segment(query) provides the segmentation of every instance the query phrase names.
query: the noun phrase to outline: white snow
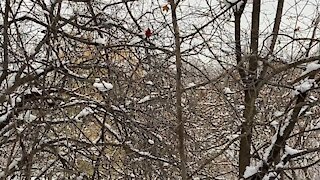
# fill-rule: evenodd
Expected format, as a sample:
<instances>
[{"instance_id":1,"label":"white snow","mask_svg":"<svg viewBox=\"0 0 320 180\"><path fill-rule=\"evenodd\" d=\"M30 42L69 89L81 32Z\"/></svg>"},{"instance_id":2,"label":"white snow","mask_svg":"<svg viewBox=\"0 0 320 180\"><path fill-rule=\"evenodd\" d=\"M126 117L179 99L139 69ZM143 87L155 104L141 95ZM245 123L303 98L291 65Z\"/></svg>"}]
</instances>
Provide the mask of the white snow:
<instances>
[{"instance_id":1,"label":"white snow","mask_svg":"<svg viewBox=\"0 0 320 180\"><path fill-rule=\"evenodd\" d=\"M152 156L149 152L141 151L136 151L137 153L143 156Z\"/></svg>"},{"instance_id":2,"label":"white snow","mask_svg":"<svg viewBox=\"0 0 320 180\"><path fill-rule=\"evenodd\" d=\"M25 112L27 113L21 114L19 115L18 118L27 122L31 122L35 120L37 117L38 116L33 115L29 109L28 111Z\"/></svg>"},{"instance_id":3,"label":"white snow","mask_svg":"<svg viewBox=\"0 0 320 180\"><path fill-rule=\"evenodd\" d=\"M89 115L94 113L94 112L90 107L86 107L80 111L74 118L75 120L79 121L79 118L88 116Z\"/></svg>"},{"instance_id":4,"label":"white snow","mask_svg":"<svg viewBox=\"0 0 320 180\"><path fill-rule=\"evenodd\" d=\"M44 72L45 66L45 65L39 62L33 62L31 65L32 69L37 73L35 74L40 74Z\"/></svg>"},{"instance_id":5,"label":"white snow","mask_svg":"<svg viewBox=\"0 0 320 180\"><path fill-rule=\"evenodd\" d=\"M164 166L169 166L169 163L164 162L163 165Z\"/></svg>"},{"instance_id":6,"label":"white snow","mask_svg":"<svg viewBox=\"0 0 320 180\"><path fill-rule=\"evenodd\" d=\"M5 121L10 113L10 111L9 111L4 114L0 116L0 123Z\"/></svg>"},{"instance_id":7,"label":"white snow","mask_svg":"<svg viewBox=\"0 0 320 180\"><path fill-rule=\"evenodd\" d=\"M282 136L283 136L283 134L285 130L289 124L289 120L287 119L286 119L283 125L280 129L279 135Z\"/></svg>"},{"instance_id":8,"label":"white snow","mask_svg":"<svg viewBox=\"0 0 320 180\"><path fill-rule=\"evenodd\" d=\"M116 136L118 142L118 139L121 139L121 137L117 132L116 130L112 128L112 126L106 123L105 122L105 126L108 130L109 131L115 136ZM125 142L128 143L130 144L130 141Z\"/></svg>"},{"instance_id":9,"label":"white snow","mask_svg":"<svg viewBox=\"0 0 320 180\"><path fill-rule=\"evenodd\" d=\"M285 148L285 153L290 154L288 155L292 155L302 152L302 150L297 150L290 147L286 145Z\"/></svg>"},{"instance_id":10,"label":"white snow","mask_svg":"<svg viewBox=\"0 0 320 180\"><path fill-rule=\"evenodd\" d=\"M28 94L37 93L42 94L42 90L39 89L35 87L31 87L33 88L26 89L24 93L25 95Z\"/></svg>"},{"instance_id":11,"label":"white snow","mask_svg":"<svg viewBox=\"0 0 320 180\"><path fill-rule=\"evenodd\" d=\"M244 178L248 178L257 173L259 169L259 167L255 166L247 166L243 176Z\"/></svg>"},{"instance_id":12,"label":"white snow","mask_svg":"<svg viewBox=\"0 0 320 180\"><path fill-rule=\"evenodd\" d=\"M273 115L276 117L279 117L283 115L285 113L281 111L275 111Z\"/></svg>"},{"instance_id":13,"label":"white snow","mask_svg":"<svg viewBox=\"0 0 320 180\"><path fill-rule=\"evenodd\" d=\"M309 73L310 72L314 71L318 69L320 69L320 64L318 64L318 61L313 62L309 63L306 67L306 70L300 75L303 76Z\"/></svg>"},{"instance_id":14,"label":"white snow","mask_svg":"<svg viewBox=\"0 0 320 180\"><path fill-rule=\"evenodd\" d=\"M108 41L106 39L102 38L98 38L94 41L97 43L102 44L104 44Z\"/></svg>"},{"instance_id":15,"label":"white snow","mask_svg":"<svg viewBox=\"0 0 320 180\"><path fill-rule=\"evenodd\" d=\"M6 83L7 81L7 86L8 88L13 86L14 85L17 73L12 73L7 76L7 80Z\"/></svg>"},{"instance_id":16,"label":"white snow","mask_svg":"<svg viewBox=\"0 0 320 180\"><path fill-rule=\"evenodd\" d=\"M293 111L292 108L288 113L283 125L282 126L280 129L279 134L281 136L283 136L283 134L288 125L289 125Z\"/></svg>"},{"instance_id":17,"label":"white snow","mask_svg":"<svg viewBox=\"0 0 320 180\"><path fill-rule=\"evenodd\" d=\"M146 83L147 85L151 85L151 86L155 84L151 81L147 81Z\"/></svg>"},{"instance_id":18,"label":"white snow","mask_svg":"<svg viewBox=\"0 0 320 180\"><path fill-rule=\"evenodd\" d=\"M137 103L140 104L145 102L151 100L151 96L149 95L146 96L138 101Z\"/></svg>"},{"instance_id":19,"label":"white snow","mask_svg":"<svg viewBox=\"0 0 320 180\"><path fill-rule=\"evenodd\" d=\"M135 36L136 37L133 37L129 43L129 45L134 45L139 43L143 40L139 37ZM144 36L144 33L140 34L143 36Z\"/></svg>"},{"instance_id":20,"label":"white snow","mask_svg":"<svg viewBox=\"0 0 320 180\"><path fill-rule=\"evenodd\" d=\"M231 140L235 139L239 137L239 134L233 134L231 135L226 137Z\"/></svg>"},{"instance_id":21,"label":"white snow","mask_svg":"<svg viewBox=\"0 0 320 180\"><path fill-rule=\"evenodd\" d=\"M307 110L308 106L306 105L304 105L300 110L299 114L297 115L299 116Z\"/></svg>"},{"instance_id":22,"label":"white snow","mask_svg":"<svg viewBox=\"0 0 320 180\"><path fill-rule=\"evenodd\" d=\"M162 136L158 134L152 133L154 135L161 141L163 140Z\"/></svg>"},{"instance_id":23,"label":"white snow","mask_svg":"<svg viewBox=\"0 0 320 180\"><path fill-rule=\"evenodd\" d=\"M294 87L295 91L294 90L294 95L300 95L298 94L303 93L309 90L313 87L315 80L313 79L306 79L306 80L299 85L298 85Z\"/></svg>"},{"instance_id":24,"label":"white snow","mask_svg":"<svg viewBox=\"0 0 320 180\"><path fill-rule=\"evenodd\" d=\"M308 110L305 114L305 116L309 116L313 114L313 112L309 111Z\"/></svg>"},{"instance_id":25,"label":"white snow","mask_svg":"<svg viewBox=\"0 0 320 180\"><path fill-rule=\"evenodd\" d=\"M197 85L193 82L189 83L188 83L186 88L190 88L195 86Z\"/></svg>"},{"instance_id":26,"label":"white snow","mask_svg":"<svg viewBox=\"0 0 320 180\"><path fill-rule=\"evenodd\" d=\"M125 106L129 106L132 102L131 100L125 100Z\"/></svg>"},{"instance_id":27,"label":"white snow","mask_svg":"<svg viewBox=\"0 0 320 180\"><path fill-rule=\"evenodd\" d=\"M154 98L159 94L156 92L151 92L151 95L148 95L144 97L137 102L139 104L149 101L153 98Z\"/></svg>"},{"instance_id":28,"label":"white snow","mask_svg":"<svg viewBox=\"0 0 320 180\"><path fill-rule=\"evenodd\" d=\"M272 138L271 141L271 142L270 146L265 149L265 153L263 155L263 160L266 161L267 161L271 151L277 139L277 133L275 133Z\"/></svg>"},{"instance_id":29,"label":"white snow","mask_svg":"<svg viewBox=\"0 0 320 180\"><path fill-rule=\"evenodd\" d=\"M23 132L24 128L22 127L17 127L16 129L18 133L19 133Z\"/></svg>"},{"instance_id":30,"label":"white snow","mask_svg":"<svg viewBox=\"0 0 320 180\"><path fill-rule=\"evenodd\" d=\"M121 109L114 105L111 105L112 110L117 111L121 111Z\"/></svg>"},{"instance_id":31,"label":"white snow","mask_svg":"<svg viewBox=\"0 0 320 180\"><path fill-rule=\"evenodd\" d=\"M149 138L148 143L152 145L154 144L154 141L151 139L150 140Z\"/></svg>"},{"instance_id":32,"label":"white snow","mask_svg":"<svg viewBox=\"0 0 320 180\"><path fill-rule=\"evenodd\" d=\"M12 170L14 168L18 165L19 161L21 161L20 157L19 159L16 159L12 161L8 167L8 170ZM0 176L1 180L5 175L5 172L0 172Z\"/></svg>"},{"instance_id":33,"label":"white snow","mask_svg":"<svg viewBox=\"0 0 320 180\"><path fill-rule=\"evenodd\" d=\"M270 172L264 176L262 180L270 180L270 178L273 178L277 176L278 175L274 172Z\"/></svg>"},{"instance_id":34,"label":"white snow","mask_svg":"<svg viewBox=\"0 0 320 180\"><path fill-rule=\"evenodd\" d=\"M281 161L275 166L277 170L278 169L285 167L284 166L283 161Z\"/></svg>"},{"instance_id":35,"label":"white snow","mask_svg":"<svg viewBox=\"0 0 320 180\"><path fill-rule=\"evenodd\" d=\"M235 92L230 89L231 88L225 87L223 91L225 95L226 94L234 94Z\"/></svg>"},{"instance_id":36,"label":"white snow","mask_svg":"<svg viewBox=\"0 0 320 180\"><path fill-rule=\"evenodd\" d=\"M277 121L273 121L269 124L271 125L275 128L277 128L279 124Z\"/></svg>"},{"instance_id":37,"label":"white snow","mask_svg":"<svg viewBox=\"0 0 320 180\"><path fill-rule=\"evenodd\" d=\"M95 87L100 91L102 92L106 92L112 89L113 89L113 85L110 83L108 83L104 81L102 81L98 78L96 78L95 81L96 82L92 85Z\"/></svg>"},{"instance_id":38,"label":"white snow","mask_svg":"<svg viewBox=\"0 0 320 180\"><path fill-rule=\"evenodd\" d=\"M75 77L82 79L86 79L87 77L86 78L85 74L80 75L80 74L75 73L71 70L69 69L65 66L64 65L64 69L67 70L68 74Z\"/></svg>"},{"instance_id":39,"label":"white snow","mask_svg":"<svg viewBox=\"0 0 320 180\"><path fill-rule=\"evenodd\" d=\"M238 110L244 110L245 108L245 106L243 105L239 105L237 106Z\"/></svg>"},{"instance_id":40,"label":"white snow","mask_svg":"<svg viewBox=\"0 0 320 180\"><path fill-rule=\"evenodd\" d=\"M309 96L311 102L317 101L319 99L313 96Z\"/></svg>"},{"instance_id":41,"label":"white snow","mask_svg":"<svg viewBox=\"0 0 320 180\"><path fill-rule=\"evenodd\" d=\"M258 162L256 166L247 166L245 172L244 171L244 176L242 177L247 178L248 178L257 173L262 166L263 166L263 162L261 161L259 162Z\"/></svg>"}]
</instances>

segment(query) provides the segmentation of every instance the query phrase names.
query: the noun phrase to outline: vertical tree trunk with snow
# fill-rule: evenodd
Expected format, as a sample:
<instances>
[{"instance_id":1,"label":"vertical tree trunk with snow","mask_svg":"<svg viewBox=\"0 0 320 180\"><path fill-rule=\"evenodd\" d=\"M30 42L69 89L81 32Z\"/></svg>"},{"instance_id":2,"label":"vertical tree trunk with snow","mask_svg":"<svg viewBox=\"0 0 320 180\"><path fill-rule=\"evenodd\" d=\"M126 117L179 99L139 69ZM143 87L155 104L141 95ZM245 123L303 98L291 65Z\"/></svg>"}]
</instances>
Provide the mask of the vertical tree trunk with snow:
<instances>
[{"instance_id":1,"label":"vertical tree trunk with snow","mask_svg":"<svg viewBox=\"0 0 320 180\"><path fill-rule=\"evenodd\" d=\"M242 177L245 171L246 167L250 165L251 153L250 155L251 150L252 140L251 141L252 135L252 129L254 125L254 119L256 112L255 102L259 91L257 86L258 82L257 76L258 60L258 46L259 30L260 8L260 0L253 1L252 21L251 34L251 41L250 50L251 50L249 59L244 59L244 61L249 61L248 66L249 66L245 73L246 73L245 77L241 77L245 85L244 93L245 95L244 103L245 107L244 114L245 122L243 122L242 126L240 143L239 162L239 169L240 177Z\"/></svg>"},{"instance_id":2,"label":"vertical tree trunk with snow","mask_svg":"<svg viewBox=\"0 0 320 180\"><path fill-rule=\"evenodd\" d=\"M176 116L178 127L177 125L178 145L178 149L180 157L180 166L181 176L182 180L186 180L187 178L187 174L186 163L187 159L185 151L185 132L183 114L182 101L181 103L182 97L182 65L180 37L178 22L176 11L177 4L179 1L175 4L174 0L170 0L173 27L174 33L175 43L175 47L176 69Z\"/></svg>"}]
</instances>

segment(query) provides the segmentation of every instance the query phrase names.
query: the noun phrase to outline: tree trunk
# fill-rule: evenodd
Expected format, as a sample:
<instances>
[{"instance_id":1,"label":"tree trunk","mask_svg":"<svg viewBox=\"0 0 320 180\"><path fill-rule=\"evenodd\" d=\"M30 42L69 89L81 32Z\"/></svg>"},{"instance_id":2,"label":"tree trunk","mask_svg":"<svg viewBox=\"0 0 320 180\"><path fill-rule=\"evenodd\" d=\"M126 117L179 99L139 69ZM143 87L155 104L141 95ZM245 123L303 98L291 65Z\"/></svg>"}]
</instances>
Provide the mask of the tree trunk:
<instances>
[{"instance_id":1,"label":"tree trunk","mask_svg":"<svg viewBox=\"0 0 320 180\"><path fill-rule=\"evenodd\" d=\"M170 2L171 7L172 19L175 41L175 46L176 68L176 117L178 125L177 127L178 143L178 148L180 159L180 166L181 176L182 180L186 180L187 179L187 175L186 164L187 159L185 151L185 136L184 121L182 113L182 101L181 103L183 89L182 88L182 84L181 80L182 76L182 67L181 48L181 44L180 39L179 28L176 13L176 8L177 4L172 0Z\"/></svg>"}]
</instances>

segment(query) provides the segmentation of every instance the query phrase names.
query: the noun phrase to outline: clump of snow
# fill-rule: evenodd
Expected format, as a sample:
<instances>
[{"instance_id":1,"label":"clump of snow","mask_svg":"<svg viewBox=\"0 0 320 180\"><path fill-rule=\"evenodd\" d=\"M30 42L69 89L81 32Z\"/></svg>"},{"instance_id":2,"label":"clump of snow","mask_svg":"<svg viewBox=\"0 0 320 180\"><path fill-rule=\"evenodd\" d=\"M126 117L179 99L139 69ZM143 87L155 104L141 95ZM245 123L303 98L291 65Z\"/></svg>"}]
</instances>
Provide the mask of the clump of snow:
<instances>
[{"instance_id":1,"label":"clump of snow","mask_svg":"<svg viewBox=\"0 0 320 180\"><path fill-rule=\"evenodd\" d=\"M308 109L308 106L304 105L301 109L298 115L299 116L303 113Z\"/></svg>"},{"instance_id":2,"label":"clump of snow","mask_svg":"<svg viewBox=\"0 0 320 180\"><path fill-rule=\"evenodd\" d=\"M149 101L153 98L154 98L159 94L156 92L151 92L151 95L148 95L144 97L137 102L139 104L141 104L145 102Z\"/></svg>"},{"instance_id":3,"label":"clump of snow","mask_svg":"<svg viewBox=\"0 0 320 180\"><path fill-rule=\"evenodd\" d=\"M5 122L3 121L7 121L6 120L11 112L12 111L9 111L4 114L0 116L0 123Z\"/></svg>"},{"instance_id":4,"label":"clump of snow","mask_svg":"<svg viewBox=\"0 0 320 180\"><path fill-rule=\"evenodd\" d=\"M27 52L29 56L31 56L35 54L36 52L36 48L34 47L35 48L30 48L28 52Z\"/></svg>"},{"instance_id":5,"label":"clump of snow","mask_svg":"<svg viewBox=\"0 0 320 180\"><path fill-rule=\"evenodd\" d=\"M18 103L21 102L22 102L22 101L21 97L16 96L12 99L16 100L14 101Z\"/></svg>"},{"instance_id":6,"label":"clump of snow","mask_svg":"<svg viewBox=\"0 0 320 180\"><path fill-rule=\"evenodd\" d=\"M7 86L7 88L9 88L13 86L15 82L17 73L12 73L8 75L7 78L7 82L6 80Z\"/></svg>"},{"instance_id":7,"label":"clump of snow","mask_svg":"<svg viewBox=\"0 0 320 180\"><path fill-rule=\"evenodd\" d=\"M155 84L151 81L147 81L146 83L147 85L151 85L151 86Z\"/></svg>"},{"instance_id":8,"label":"clump of snow","mask_svg":"<svg viewBox=\"0 0 320 180\"><path fill-rule=\"evenodd\" d=\"M259 171L259 167L255 166L247 166L243 176L244 178L248 178L255 174Z\"/></svg>"},{"instance_id":9,"label":"clump of snow","mask_svg":"<svg viewBox=\"0 0 320 180\"><path fill-rule=\"evenodd\" d=\"M266 163L268 159L268 158L273 147L277 139L277 133L275 133L271 140L271 144L265 149L265 153L263 155L263 159Z\"/></svg>"},{"instance_id":10,"label":"clump of snow","mask_svg":"<svg viewBox=\"0 0 320 180\"><path fill-rule=\"evenodd\" d=\"M98 38L94 41L97 43L102 44L104 44L108 41L106 39L102 38Z\"/></svg>"},{"instance_id":11,"label":"clump of snow","mask_svg":"<svg viewBox=\"0 0 320 180\"><path fill-rule=\"evenodd\" d=\"M154 141L151 139L150 140L149 138L148 143L152 145L154 144Z\"/></svg>"},{"instance_id":12,"label":"clump of snow","mask_svg":"<svg viewBox=\"0 0 320 180\"><path fill-rule=\"evenodd\" d=\"M277 121L273 121L269 124L275 128L277 128L279 124Z\"/></svg>"},{"instance_id":13,"label":"clump of snow","mask_svg":"<svg viewBox=\"0 0 320 180\"><path fill-rule=\"evenodd\" d=\"M262 180L270 180L272 178L277 177L277 174L274 172L270 172L264 176Z\"/></svg>"},{"instance_id":14,"label":"clump of snow","mask_svg":"<svg viewBox=\"0 0 320 180\"><path fill-rule=\"evenodd\" d=\"M226 94L234 94L235 92L230 89L231 88L225 87L223 91L225 95Z\"/></svg>"},{"instance_id":15,"label":"clump of snow","mask_svg":"<svg viewBox=\"0 0 320 180\"><path fill-rule=\"evenodd\" d=\"M303 93L309 90L313 87L315 80L313 79L307 79L299 85L295 86L294 89L295 89L294 91L294 95L300 95L298 94Z\"/></svg>"},{"instance_id":16,"label":"clump of snow","mask_svg":"<svg viewBox=\"0 0 320 180\"><path fill-rule=\"evenodd\" d=\"M300 75L303 76L309 73L310 72L320 69L320 64L318 64L318 61L313 62L309 63L306 67L306 70Z\"/></svg>"},{"instance_id":17,"label":"clump of snow","mask_svg":"<svg viewBox=\"0 0 320 180\"><path fill-rule=\"evenodd\" d=\"M302 150L297 150L290 147L286 145L285 148L285 153L290 154L288 155L292 155L302 152Z\"/></svg>"},{"instance_id":18,"label":"clump of snow","mask_svg":"<svg viewBox=\"0 0 320 180\"><path fill-rule=\"evenodd\" d=\"M125 100L125 105L128 106L133 102L130 100Z\"/></svg>"},{"instance_id":19,"label":"clump of snow","mask_svg":"<svg viewBox=\"0 0 320 180\"><path fill-rule=\"evenodd\" d=\"M138 101L138 104L144 103L144 102L152 100L151 99L151 97L152 96L148 95Z\"/></svg>"},{"instance_id":20,"label":"clump of snow","mask_svg":"<svg viewBox=\"0 0 320 180\"><path fill-rule=\"evenodd\" d=\"M16 127L16 129L18 133L22 133L24 129L23 127Z\"/></svg>"},{"instance_id":21,"label":"clump of snow","mask_svg":"<svg viewBox=\"0 0 320 180\"><path fill-rule=\"evenodd\" d=\"M21 114L19 115L18 118L19 119L23 120L27 122L31 122L35 120L37 117L38 116L33 115L29 109L28 111L25 112L27 113Z\"/></svg>"},{"instance_id":22,"label":"clump of snow","mask_svg":"<svg viewBox=\"0 0 320 180\"><path fill-rule=\"evenodd\" d=\"M75 120L79 121L79 118L88 116L89 115L94 113L94 112L90 107L86 107L80 111L74 118Z\"/></svg>"},{"instance_id":23,"label":"clump of snow","mask_svg":"<svg viewBox=\"0 0 320 180\"><path fill-rule=\"evenodd\" d=\"M310 111L306 111L308 112L305 112L305 116L309 116L313 114L314 113Z\"/></svg>"},{"instance_id":24,"label":"clump of snow","mask_svg":"<svg viewBox=\"0 0 320 180\"><path fill-rule=\"evenodd\" d=\"M283 125L280 129L279 134L281 136L283 136L283 134L286 128L288 127L289 123L289 119L286 119Z\"/></svg>"},{"instance_id":25,"label":"clump of snow","mask_svg":"<svg viewBox=\"0 0 320 180\"><path fill-rule=\"evenodd\" d=\"M231 135L226 137L231 140L235 139L239 137L239 134L233 134Z\"/></svg>"},{"instance_id":26,"label":"clump of snow","mask_svg":"<svg viewBox=\"0 0 320 180\"><path fill-rule=\"evenodd\" d=\"M291 109L288 113L283 125L280 129L279 133L280 137L281 135L282 137L285 130L289 124L292 116L293 110Z\"/></svg>"},{"instance_id":27,"label":"clump of snow","mask_svg":"<svg viewBox=\"0 0 320 180\"><path fill-rule=\"evenodd\" d=\"M188 83L186 88L190 88L195 86L197 85L193 82L189 83Z\"/></svg>"},{"instance_id":28,"label":"clump of snow","mask_svg":"<svg viewBox=\"0 0 320 180\"><path fill-rule=\"evenodd\" d=\"M310 102L313 102L318 100L319 99L313 96L309 96Z\"/></svg>"},{"instance_id":29,"label":"clump of snow","mask_svg":"<svg viewBox=\"0 0 320 180\"><path fill-rule=\"evenodd\" d=\"M111 105L111 108L115 111L121 111L121 109L114 105Z\"/></svg>"},{"instance_id":30,"label":"clump of snow","mask_svg":"<svg viewBox=\"0 0 320 180\"><path fill-rule=\"evenodd\" d=\"M284 168L284 166L283 161L280 161L275 167L277 168L275 169L279 169Z\"/></svg>"},{"instance_id":31,"label":"clump of snow","mask_svg":"<svg viewBox=\"0 0 320 180\"><path fill-rule=\"evenodd\" d=\"M26 94L30 94L35 93L42 94L42 90L39 89L35 87L31 87L33 88L29 88L24 91L25 96Z\"/></svg>"},{"instance_id":32,"label":"clump of snow","mask_svg":"<svg viewBox=\"0 0 320 180\"><path fill-rule=\"evenodd\" d=\"M104 81L102 81L98 78L96 78L95 81L96 82L92 85L95 87L100 91L102 92L106 92L112 89L113 89L113 85L110 83L108 83Z\"/></svg>"},{"instance_id":33,"label":"clump of snow","mask_svg":"<svg viewBox=\"0 0 320 180\"><path fill-rule=\"evenodd\" d=\"M280 169L285 167L285 165L289 162L284 162L284 158L285 159L289 156L287 155L292 155L302 152L302 150L297 150L290 147L286 145L284 149L285 150L284 154L281 158L281 161L276 165L276 169Z\"/></svg>"},{"instance_id":34,"label":"clump of snow","mask_svg":"<svg viewBox=\"0 0 320 180\"><path fill-rule=\"evenodd\" d=\"M285 113L281 111L275 111L273 115L276 117L279 117L283 115Z\"/></svg>"},{"instance_id":35,"label":"clump of snow","mask_svg":"<svg viewBox=\"0 0 320 180\"><path fill-rule=\"evenodd\" d=\"M17 158L19 159L14 159L10 164L8 167L8 170L12 170L14 168L18 166L18 164L21 160L21 158ZM5 172L0 172L0 177L1 179L5 176Z\"/></svg>"},{"instance_id":36,"label":"clump of snow","mask_svg":"<svg viewBox=\"0 0 320 180\"><path fill-rule=\"evenodd\" d=\"M163 166L167 167L165 166L169 166L169 163L164 162L163 165Z\"/></svg>"},{"instance_id":37,"label":"clump of snow","mask_svg":"<svg viewBox=\"0 0 320 180\"><path fill-rule=\"evenodd\" d=\"M244 110L245 108L245 106L243 105L238 105L237 108L239 110Z\"/></svg>"},{"instance_id":38,"label":"clump of snow","mask_svg":"<svg viewBox=\"0 0 320 180\"><path fill-rule=\"evenodd\" d=\"M143 156L150 156L152 155L148 152L142 151L138 151L137 153Z\"/></svg>"}]
</instances>

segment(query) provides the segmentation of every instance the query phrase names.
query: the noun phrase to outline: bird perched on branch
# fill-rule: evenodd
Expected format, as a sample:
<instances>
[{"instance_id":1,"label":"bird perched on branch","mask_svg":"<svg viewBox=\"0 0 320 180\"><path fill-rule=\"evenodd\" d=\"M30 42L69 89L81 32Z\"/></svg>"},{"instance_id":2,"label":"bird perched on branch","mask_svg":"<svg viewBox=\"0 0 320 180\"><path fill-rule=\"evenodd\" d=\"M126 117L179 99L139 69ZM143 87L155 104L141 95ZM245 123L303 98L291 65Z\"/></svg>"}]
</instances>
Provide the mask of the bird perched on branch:
<instances>
[{"instance_id":1,"label":"bird perched on branch","mask_svg":"<svg viewBox=\"0 0 320 180\"><path fill-rule=\"evenodd\" d=\"M152 31L149 29L151 28L147 28L145 31L145 35L148 40L151 36L152 34Z\"/></svg>"}]
</instances>

